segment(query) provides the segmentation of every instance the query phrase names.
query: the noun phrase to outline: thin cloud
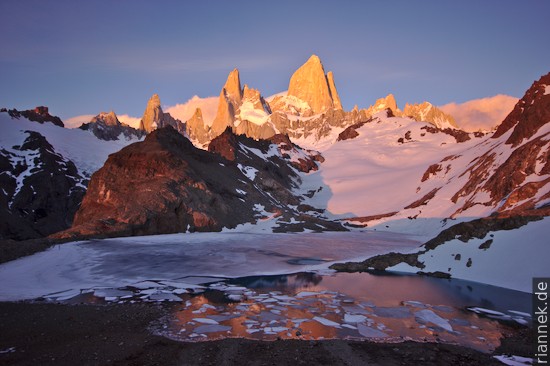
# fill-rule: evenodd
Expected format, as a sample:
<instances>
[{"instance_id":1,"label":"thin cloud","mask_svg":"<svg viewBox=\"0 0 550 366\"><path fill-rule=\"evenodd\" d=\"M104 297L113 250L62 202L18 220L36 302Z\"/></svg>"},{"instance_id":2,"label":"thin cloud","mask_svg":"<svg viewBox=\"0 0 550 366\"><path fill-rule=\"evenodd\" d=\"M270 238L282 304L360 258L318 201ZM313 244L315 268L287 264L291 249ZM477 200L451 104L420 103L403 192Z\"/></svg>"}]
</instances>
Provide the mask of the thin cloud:
<instances>
[{"instance_id":1,"label":"thin cloud","mask_svg":"<svg viewBox=\"0 0 550 366\"><path fill-rule=\"evenodd\" d=\"M460 128L468 132L483 131L490 131L497 127L510 112L518 101L518 98L500 94L495 96L473 100L461 104L451 103L438 107L446 113L452 115Z\"/></svg>"},{"instance_id":2,"label":"thin cloud","mask_svg":"<svg viewBox=\"0 0 550 366\"><path fill-rule=\"evenodd\" d=\"M87 123L90 122L95 115L91 114L87 114L89 115L83 115L75 116L63 121L66 128L76 128L80 127L83 123Z\"/></svg>"},{"instance_id":3,"label":"thin cloud","mask_svg":"<svg viewBox=\"0 0 550 366\"><path fill-rule=\"evenodd\" d=\"M117 115L118 118L121 123L124 123L134 128L138 129L140 125L141 118L137 117L133 117L126 114L122 114L124 115Z\"/></svg>"},{"instance_id":4,"label":"thin cloud","mask_svg":"<svg viewBox=\"0 0 550 366\"><path fill-rule=\"evenodd\" d=\"M163 108L165 112L168 112L173 117L178 119L183 122L189 120L194 114L196 109L200 107L205 124L211 125L216 115L218 104L218 97L213 97L201 98L195 95L185 103L181 104L177 104L174 106L170 106Z\"/></svg>"}]
</instances>

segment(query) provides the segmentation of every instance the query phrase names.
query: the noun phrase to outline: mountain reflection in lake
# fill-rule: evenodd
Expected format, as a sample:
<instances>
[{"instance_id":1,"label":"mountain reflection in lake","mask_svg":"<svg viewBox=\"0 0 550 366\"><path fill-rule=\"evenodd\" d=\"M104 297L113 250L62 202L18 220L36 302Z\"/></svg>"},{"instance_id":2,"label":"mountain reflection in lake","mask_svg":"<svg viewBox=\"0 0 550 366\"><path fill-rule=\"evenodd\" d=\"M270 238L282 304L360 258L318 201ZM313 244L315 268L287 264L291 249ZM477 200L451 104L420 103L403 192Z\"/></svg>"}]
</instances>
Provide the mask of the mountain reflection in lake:
<instances>
[{"instance_id":1,"label":"mountain reflection in lake","mask_svg":"<svg viewBox=\"0 0 550 366\"><path fill-rule=\"evenodd\" d=\"M321 275L313 273L298 273L293 275L257 276L226 280L208 284L206 290L198 295L184 297L183 303L174 307L172 317L159 327L161 334L180 340L208 340L229 337L243 337L266 340L293 338L304 339L352 338L397 341L410 339L418 341L439 341L460 344L484 351L490 351L497 347L502 333L508 326L488 317L469 311L469 307L486 308L494 312L493 316L512 322L527 324L530 320L527 314L530 310L530 294L459 280L448 280L406 275L375 275L367 273Z\"/></svg>"}]
</instances>

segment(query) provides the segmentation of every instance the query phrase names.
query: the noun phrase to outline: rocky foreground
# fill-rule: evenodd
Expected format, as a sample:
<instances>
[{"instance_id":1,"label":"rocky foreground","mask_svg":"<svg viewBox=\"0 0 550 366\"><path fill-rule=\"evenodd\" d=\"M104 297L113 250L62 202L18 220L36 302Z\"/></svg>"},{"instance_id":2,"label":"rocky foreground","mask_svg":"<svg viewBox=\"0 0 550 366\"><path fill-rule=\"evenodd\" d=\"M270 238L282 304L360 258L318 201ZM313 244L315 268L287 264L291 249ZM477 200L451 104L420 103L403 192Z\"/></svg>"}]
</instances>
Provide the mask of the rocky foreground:
<instances>
[{"instance_id":1,"label":"rocky foreground","mask_svg":"<svg viewBox=\"0 0 550 366\"><path fill-rule=\"evenodd\" d=\"M362 341L342 340L311 341L291 340L268 342L239 339L229 339L208 342L182 343L151 334L149 327L157 319L165 315L168 309L167 305L148 304L122 305L72 305L29 303L0 303L0 365L244 365L460 365L503 365L489 354L485 354L463 347L445 344L405 342L401 343L375 343ZM511 354L528 356L531 349L531 335L524 330L505 340L495 354Z\"/></svg>"}]
</instances>

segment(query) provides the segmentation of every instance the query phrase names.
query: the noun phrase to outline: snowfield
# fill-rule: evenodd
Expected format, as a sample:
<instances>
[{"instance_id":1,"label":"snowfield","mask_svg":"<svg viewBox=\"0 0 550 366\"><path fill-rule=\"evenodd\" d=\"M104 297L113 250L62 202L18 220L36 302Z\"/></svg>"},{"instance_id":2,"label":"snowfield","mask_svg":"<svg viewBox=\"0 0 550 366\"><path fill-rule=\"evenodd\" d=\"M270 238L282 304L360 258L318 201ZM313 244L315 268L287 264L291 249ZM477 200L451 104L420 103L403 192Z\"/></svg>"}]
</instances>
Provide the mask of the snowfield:
<instances>
[{"instance_id":1,"label":"snowfield","mask_svg":"<svg viewBox=\"0 0 550 366\"><path fill-rule=\"evenodd\" d=\"M456 239L439 246L419 256L419 261L425 264L424 272L433 272L438 271L451 273L452 277L479 282L526 292L532 292L532 278L537 277L547 277L549 273L548 264L548 239L550 235L550 218L547 217L540 221L531 222L524 226L514 230L490 232L484 239L473 238L466 243ZM394 271L416 273L419 269L402 263L388 269ZM489 240L493 241L487 249L480 248L481 244L485 243Z\"/></svg>"}]
</instances>

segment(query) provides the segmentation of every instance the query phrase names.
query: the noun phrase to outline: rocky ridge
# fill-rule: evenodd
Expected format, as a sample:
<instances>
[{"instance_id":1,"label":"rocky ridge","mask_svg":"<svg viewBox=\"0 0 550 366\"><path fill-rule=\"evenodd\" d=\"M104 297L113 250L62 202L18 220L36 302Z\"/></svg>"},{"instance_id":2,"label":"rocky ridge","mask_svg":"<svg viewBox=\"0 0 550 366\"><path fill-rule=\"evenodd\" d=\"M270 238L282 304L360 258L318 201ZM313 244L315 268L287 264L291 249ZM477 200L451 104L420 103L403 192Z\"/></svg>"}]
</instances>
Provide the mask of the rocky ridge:
<instances>
[{"instance_id":1,"label":"rocky ridge","mask_svg":"<svg viewBox=\"0 0 550 366\"><path fill-rule=\"evenodd\" d=\"M318 213L299 212L298 207L302 199L293 195L291 190L299 184L296 167L307 170L316 168L314 153L305 152L281 137L276 142L258 141L233 134L229 129L212 141L208 151L195 148L190 141L170 127L154 130L144 141L133 144L110 156L104 166L92 176L88 190L75 217L73 227L67 231L56 234L56 238L96 236L129 236L194 231L219 231L223 228L233 228L240 224L268 219L278 219L285 230L301 230L310 227L319 231L323 228L344 230L341 226L325 219ZM289 159L298 162L295 169L288 166Z\"/></svg>"},{"instance_id":2,"label":"rocky ridge","mask_svg":"<svg viewBox=\"0 0 550 366\"><path fill-rule=\"evenodd\" d=\"M41 123L49 122L55 125L60 127L64 127L64 123L62 121L59 117L50 115L48 107L43 106L39 106L31 110L19 111L15 109L11 109L9 110L5 108L0 109L0 112L7 112L10 116L10 117L18 119L22 117L35 122Z\"/></svg>"},{"instance_id":3,"label":"rocky ridge","mask_svg":"<svg viewBox=\"0 0 550 366\"><path fill-rule=\"evenodd\" d=\"M81 176L73 162L62 157L42 135L34 131L25 131L26 137L21 145L10 147L5 146L0 149L0 203L0 239L12 239L21 240L44 237L69 227L85 193L87 181Z\"/></svg>"}]
</instances>

